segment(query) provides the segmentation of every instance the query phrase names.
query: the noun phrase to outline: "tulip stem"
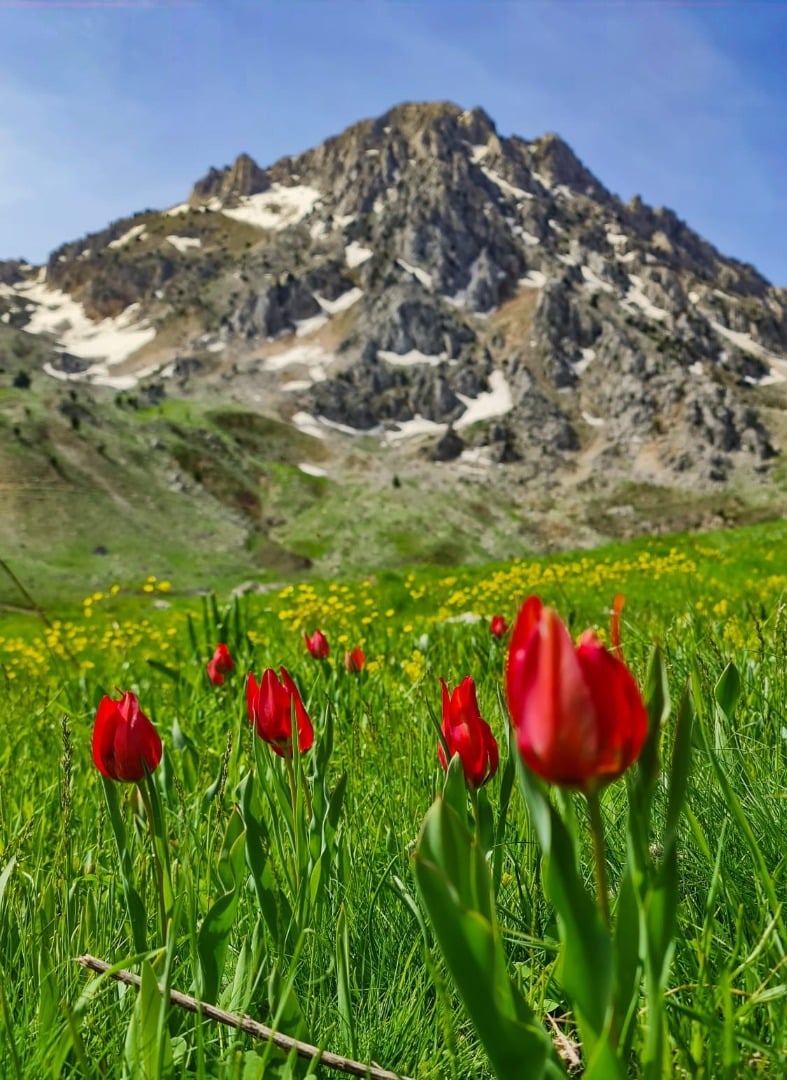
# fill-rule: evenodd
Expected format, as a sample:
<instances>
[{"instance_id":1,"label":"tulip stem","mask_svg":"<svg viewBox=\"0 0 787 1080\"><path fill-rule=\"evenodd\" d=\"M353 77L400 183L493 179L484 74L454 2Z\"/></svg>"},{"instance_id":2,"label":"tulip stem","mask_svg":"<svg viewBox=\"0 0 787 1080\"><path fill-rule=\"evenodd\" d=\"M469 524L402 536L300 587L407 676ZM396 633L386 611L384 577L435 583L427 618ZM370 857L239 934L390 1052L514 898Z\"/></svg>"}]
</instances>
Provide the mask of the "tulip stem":
<instances>
[{"instance_id":1,"label":"tulip stem","mask_svg":"<svg viewBox=\"0 0 787 1080\"><path fill-rule=\"evenodd\" d=\"M296 880L300 881L301 872L300 859L300 831L297 813L297 785L291 752L288 748L283 755L288 775L291 797L292 809L293 838L295 846L296 876Z\"/></svg>"},{"instance_id":2,"label":"tulip stem","mask_svg":"<svg viewBox=\"0 0 787 1080\"><path fill-rule=\"evenodd\" d=\"M299 760L299 770L304 798L307 814L307 820L311 822L313 814L312 802L309 787L304 768L303 767L302 760Z\"/></svg>"},{"instance_id":3,"label":"tulip stem","mask_svg":"<svg viewBox=\"0 0 787 1080\"><path fill-rule=\"evenodd\" d=\"M164 884L164 872L159 851L155 818L151 799L145 785L145 780L136 785L143 803L148 822L155 867L160 919L160 927L162 944L166 945L167 936L168 916Z\"/></svg>"},{"instance_id":4,"label":"tulip stem","mask_svg":"<svg viewBox=\"0 0 787 1080\"><path fill-rule=\"evenodd\" d=\"M480 843L480 826L478 806L478 796L477 791L472 784L468 784L468 789L474 822L474 834L476 842Z\"/></svg>"},{"instance_id":5,"label":"tulip stem","mask_svg":"<svg viewBox=\"0 0 787 1080\"><path fill-rule=\"evenodd\" d=\"M597 894L597 904L606 928L610 926L609 891L604 838L604 827L599 798L597 791L586 793L593 841L594 864Z\"/></svg>"}]
</instances>

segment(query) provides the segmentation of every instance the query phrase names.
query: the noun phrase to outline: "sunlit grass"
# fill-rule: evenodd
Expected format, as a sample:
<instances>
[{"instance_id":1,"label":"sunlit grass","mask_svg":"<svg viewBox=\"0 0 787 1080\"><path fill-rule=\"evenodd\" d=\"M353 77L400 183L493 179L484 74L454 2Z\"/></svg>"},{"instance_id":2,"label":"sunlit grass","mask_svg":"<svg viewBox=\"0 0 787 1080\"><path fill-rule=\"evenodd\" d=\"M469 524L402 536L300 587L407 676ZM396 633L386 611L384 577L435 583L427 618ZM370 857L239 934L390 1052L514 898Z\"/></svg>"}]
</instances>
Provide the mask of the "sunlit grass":
<instances>
[{"instance_id":1,"label":"sunlit grass","mask_svg":"<svg viewBox=\"0 0 787 1080\"><path fill-rule=\"evenodd\" d=\"M624 645L627 661L641 680L652 640L662 642L675 700L693 669L700 679L699 722L717 754L721 777L698 742L681 853L683 889L668 1011L675 1076L782 1076L787 1032L784 842L787 831L787 574L779 553L787 549L787 525L776 523L731 533L641 541L602 550L450 572L426 568L341 581L303 581L229 602L179 594L177 580L110 581L85 595L83 603L39 617L15 615L0 622L0 983L0 1076L121 1075L135 994L98 988L74 961L83 951L129 966L133 959L113 841L89 744L93 718L101 694L132 688L165 741L164 797L180 900L172 930L172 983L187 992L196 982L194 935L220 889L219 858L240 783L254 761L243 697L244 673L285 664L301 688L319 737L330 713L335 731L331 774L349 773L341 842L327 906L297 949L283 954L261 924L253 891L242 891L219 1001L270 1023L281 1006L287 979L294 995L280 1025L337 1052L350 1053L353 1041L337 1014L336 925L341 908L349 931L355 1053L416 1078L487 1077L486 1065L419 915L410 869L412 843L441 780L432 721L440 709L439 676L454 685L467 673L476 679L481 710L504 745L505 719L499 691L506 647L489 635L488 619L497 612L511 620L524 597L534 591L558 609L576 633L592 624L605 634L613 596L625 592ZM542 896L538 849L522 807L514 798L506 839L499 909L512 964L534 1009L561 1018L563 1009L553 971L556 938L553 915ZM262 1076L251 1040L174 1012L166 1023L179 1076ZM135 871L153 905L150 853L131 786L119 790L133 840ZM605 793L612 876L620 869L624 803L615 785ZM712 690L730 660L741 674L742 695L734 717L722 713ZM219 639L229 643L236 671L221 688L210 685L204 667ZM320 627L332 643L329 661L312 661L301 636ZM343 671L343 654L361 645L368 661L360 677ZM304 1075L279 1061L264 1076ZM240 980L240 967L254 963L254 979ZM558 1022L572 1035L571 1017ZM500 778L489 786L494 804Z\"/></svg>"}]
</instances>

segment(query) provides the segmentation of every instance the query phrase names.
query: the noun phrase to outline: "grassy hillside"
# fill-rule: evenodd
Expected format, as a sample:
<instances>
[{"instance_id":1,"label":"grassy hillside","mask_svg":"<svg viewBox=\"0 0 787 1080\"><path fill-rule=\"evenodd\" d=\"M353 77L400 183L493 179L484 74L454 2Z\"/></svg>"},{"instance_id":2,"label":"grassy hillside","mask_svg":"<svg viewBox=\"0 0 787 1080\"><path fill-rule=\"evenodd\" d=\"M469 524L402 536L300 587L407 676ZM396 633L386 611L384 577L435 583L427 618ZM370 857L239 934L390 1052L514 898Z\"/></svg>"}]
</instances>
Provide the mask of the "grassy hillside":
<instances>
[{"instance_id":1,"label":"grassy hillside","mask_svg":"<svg viewBox=\"0 0 787 1080\"><path fill-rule=\"evenodd\" d=\"M451 566L597 544L634 535L714 528L780 518L787 507L787 482L779 465L772 482L725 488L703 494L672 488L577 479L554 485L550 476L498 465L485 467L429 462L430 443L386 446L371 438L314 437L218 393L212 400L163 397L156 387L121 393L56 382L36 370L41 358L28 335L7 331L0 341L0 467L0 550L42 602L76 599L110 580L129 585L150 575L172 579L183 592L259 580L277 580L292 573L341 574L426 563ZM19 602L15 592L0 579L0 605Z\"/></svg>"}]
</instances>

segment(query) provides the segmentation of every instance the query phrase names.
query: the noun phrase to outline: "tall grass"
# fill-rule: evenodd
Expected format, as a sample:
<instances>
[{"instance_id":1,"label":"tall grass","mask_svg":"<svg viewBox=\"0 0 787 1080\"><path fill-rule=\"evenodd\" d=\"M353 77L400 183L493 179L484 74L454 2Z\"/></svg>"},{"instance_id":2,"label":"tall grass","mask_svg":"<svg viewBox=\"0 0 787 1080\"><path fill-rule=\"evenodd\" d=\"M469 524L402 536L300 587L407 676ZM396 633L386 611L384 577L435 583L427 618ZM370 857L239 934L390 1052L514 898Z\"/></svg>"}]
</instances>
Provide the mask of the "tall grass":
<instances>
[{"instance_id":1,"label":"tall grass","mask_svg":"<svg viewBox=\"0 0 787 1080\"><path fill-rule=\"evenodd\" d=\"M674 699L693 678L698 709L691 788L679 855L682 891L667 1013L674 1075L711 1078L784 1075L787 1040L786 894L787 580L776 556L787 530L780 524L713 537L642 542L605 551L448 574L427 569L339 583L305 583L230 603L178 599L176 581L163 610L150 605L162 592L123 582L72 614L49 612L52 626L19 620L0 630L0 1071L2 1077L161 1075L212 1077L303 1076L309 1067L227 1028L167 1006L150 987L143 995L89 975L75 962L85 952L138 971L114 839L89 742L95 709L102 694L131 688L165 740L165 758L157 780L166 818L175 900L166 947L157 928L153 856L135 786L117 786L133 871L149 919L145 928L156 978L189 993L201 988L199 927L226 890L237 811L249 770L265 775L244 706L244 673L285 663L300 687L320 739L333 728L330 785L347 772L346 794L323 901L297 935L277 938L263 916L244 863L217 996L218 1003L324 1047L419 1078L489 1077L489 1067L450 984L416 898L410 856L422 819L442 781L433 722L440 707L439 675L454 686L465 673L475 677L482 711L505 746L506 721L500 689L505 650L488 632L488 617L499 611L511 618L527 591L537 591L579 629L606 625L613 593L625 591L624 646L628 663L641 680L651 640L660 639ZM511 970L548 1030L576 1037L555 976L557 938L554 915L543 897L539 849L525 810L513 794L501 853L500 915ZM612 785L604 794L611 878L620 874L625 837L621 789ZM211 686L203 669L219 639L229 643L238 667L224 686ZM320 626L333 646L329 662L311 660L300 635ZM343 671L342 653L362 643L368 663L360 677ZM500 775L489 786L493 805L500 799ZM281 869L272 857L272 890Z\"/></svg>"}]
</instances>

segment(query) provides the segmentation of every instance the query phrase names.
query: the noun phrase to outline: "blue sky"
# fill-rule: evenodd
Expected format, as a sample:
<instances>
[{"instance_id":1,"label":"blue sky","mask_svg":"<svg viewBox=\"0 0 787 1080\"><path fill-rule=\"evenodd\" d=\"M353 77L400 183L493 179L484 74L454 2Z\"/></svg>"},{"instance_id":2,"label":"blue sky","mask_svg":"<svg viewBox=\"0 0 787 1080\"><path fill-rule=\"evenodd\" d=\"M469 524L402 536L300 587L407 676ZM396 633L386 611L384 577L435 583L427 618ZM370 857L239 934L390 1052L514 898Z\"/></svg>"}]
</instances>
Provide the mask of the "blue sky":
<instances>
[{"instance_id":1,"label":"blue sky","mask_svg":"<svg viewBox=\"0 0 787 1080\"><path fill-rule=\"evenodd\" d=\"M188 0L0 0L0 258L23 255L40 262L53 247L137 210L179 203L209 166L227 164L245 149L262 165L316 144L361 117L377 115L401 100L445 99L487 109L501 133L532 138L551 130L560 134L605 185L626 200L638 192L650 204L669 206L724 253L752 263L775 284L787 285L787 3L747 0L743 3L637 0Z\"/></svg>"}]
</instances>

